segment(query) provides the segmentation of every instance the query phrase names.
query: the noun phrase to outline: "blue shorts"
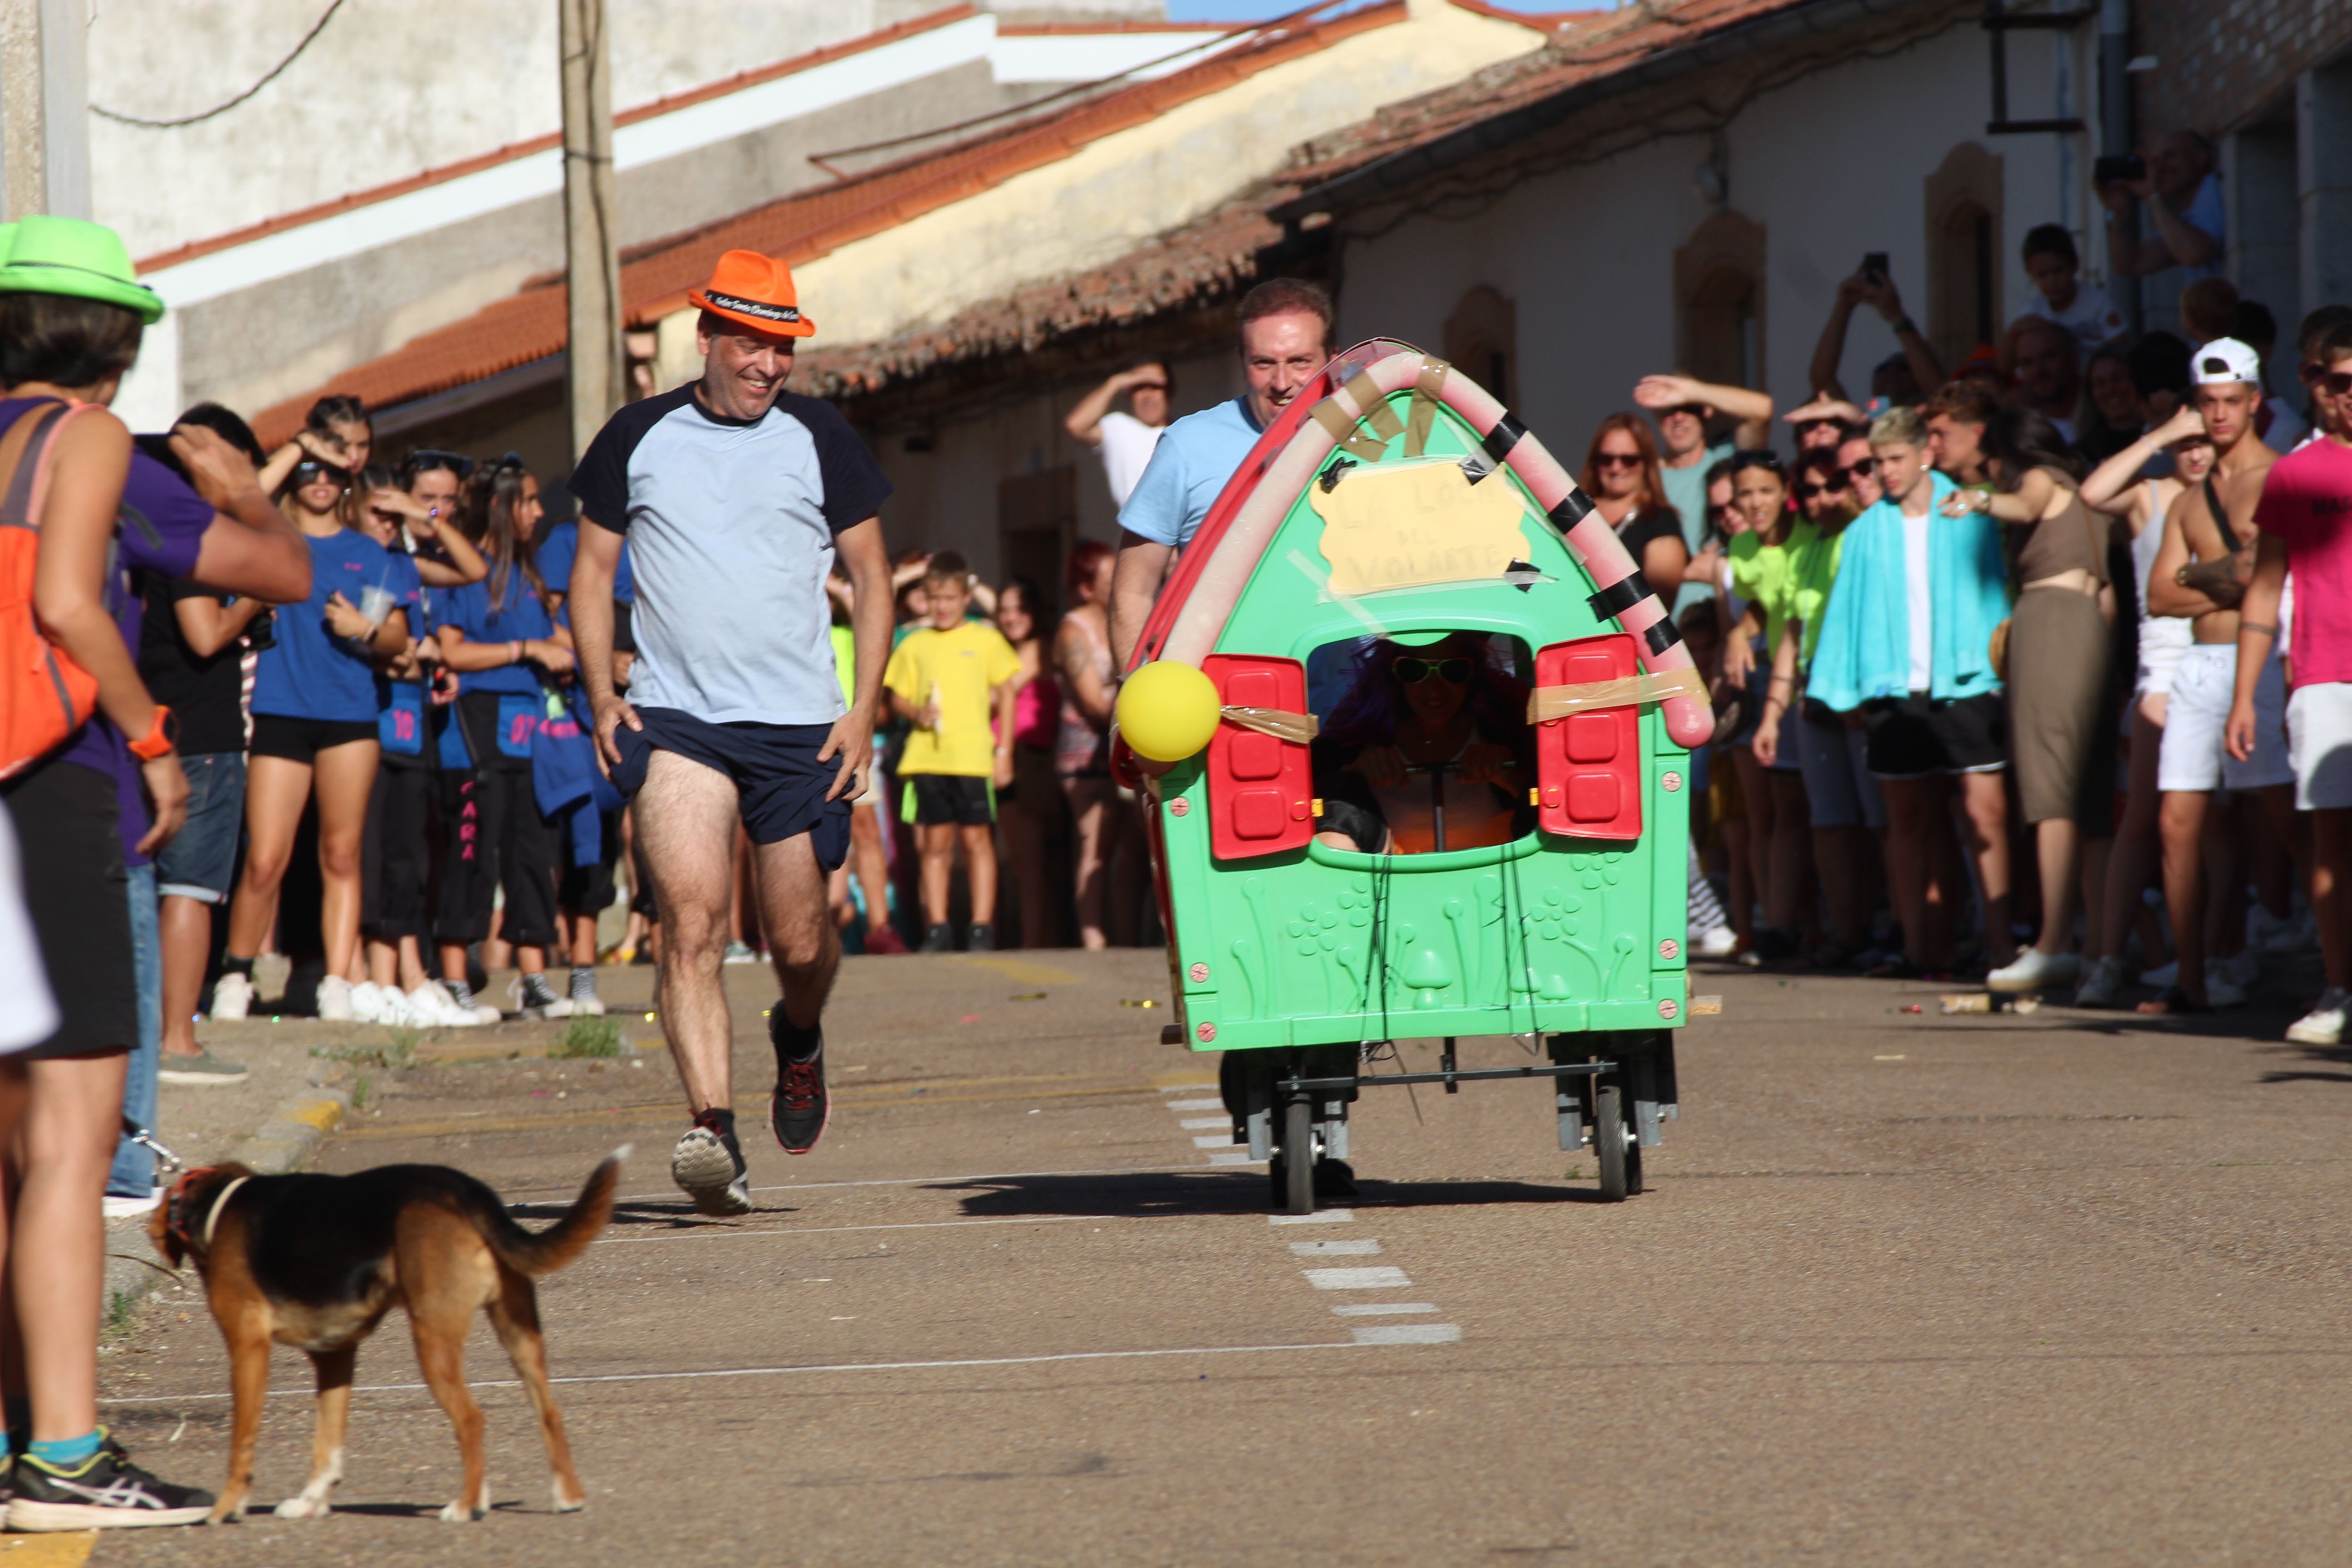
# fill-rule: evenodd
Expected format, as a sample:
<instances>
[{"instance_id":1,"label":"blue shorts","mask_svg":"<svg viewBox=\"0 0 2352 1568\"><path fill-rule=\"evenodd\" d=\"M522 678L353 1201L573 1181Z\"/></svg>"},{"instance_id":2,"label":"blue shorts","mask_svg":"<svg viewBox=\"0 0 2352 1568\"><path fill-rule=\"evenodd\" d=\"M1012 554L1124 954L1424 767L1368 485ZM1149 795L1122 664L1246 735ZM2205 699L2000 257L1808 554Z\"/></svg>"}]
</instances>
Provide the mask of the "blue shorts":
<instances>
[{"instance_id":1,"label":"blue shorts","mask_svg":"<svg viewBox=\"0 0 2352 1568\"><path fill-rule=\"evenodd\" d=\"M616 728L615 742L623 760L611 770L611 783L625 795L634 796L644 784L654 751L670 752L727 775L738 789L740 817L755 843L770 845L807 832L820 867L829 872L844 863L849 844L851 805L847 798L825 799L838 773L837 760L820 763L817 756L832 731L830 724L773 725L752 722L711 723L674 710L642 708L636 710L644 729Z\"/></svg>"},{"instance_id":2,"label":"blue shorts","mask_svg":"<svg viewBox=\"0 0 2352 1568\"><path fill-rule=\"evenodd\" d=\"M187 898L207 904L221 903L230 892L244 813L247 759L241 752L190 754L180 759L190 790L184 825L153 857L158 895Z\"/></svg>"}]
</instances>

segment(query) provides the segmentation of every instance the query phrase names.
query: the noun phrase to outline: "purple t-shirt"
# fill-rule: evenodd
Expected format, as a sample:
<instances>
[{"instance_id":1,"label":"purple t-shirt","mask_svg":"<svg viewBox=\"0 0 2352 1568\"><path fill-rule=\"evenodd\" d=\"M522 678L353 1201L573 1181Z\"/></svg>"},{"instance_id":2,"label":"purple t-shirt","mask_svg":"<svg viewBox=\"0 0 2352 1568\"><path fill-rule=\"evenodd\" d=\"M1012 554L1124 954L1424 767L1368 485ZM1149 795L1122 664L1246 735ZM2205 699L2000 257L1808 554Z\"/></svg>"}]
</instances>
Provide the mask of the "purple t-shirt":
<instances>
[{"instance_id":1,"label":"purple t-shirt","mask_svg":"<svg viewBox=\"0 0 2352 1568\"><path fill-rule=\"evenodd\" d=\"M133 450L116 532L116 561L105 584L106 600L129 650L139 647L142 603L134 580L141 573L178 579L194 572L204 534L214 520L214 509L170 470L143 453ZM130 756L123 738L102 715L95 716L66 745L61 758L105 773L117 779L121 838L131 865L146 864L134 847L150 823L137 761ZM0 429L5 429L40 399L0 399Z\"/></svg>"}]
</instances>

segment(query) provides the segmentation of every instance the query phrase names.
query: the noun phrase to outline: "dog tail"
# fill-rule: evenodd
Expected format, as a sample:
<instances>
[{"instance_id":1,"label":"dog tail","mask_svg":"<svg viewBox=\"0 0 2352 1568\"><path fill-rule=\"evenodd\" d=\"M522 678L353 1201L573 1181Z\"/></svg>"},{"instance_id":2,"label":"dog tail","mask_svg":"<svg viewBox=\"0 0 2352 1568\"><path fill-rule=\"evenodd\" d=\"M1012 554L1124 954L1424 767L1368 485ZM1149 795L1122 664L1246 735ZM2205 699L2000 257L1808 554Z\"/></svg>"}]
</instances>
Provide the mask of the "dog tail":
<instances>
[{"instance_id":1,"label":"dog tail","mask_svg":"<svg viewBox=\"0 0 2352 1568\"><path fill-rule=\"evenodd\" d=\"M556 1271L573 1262L610 1220L621 1166L632 1151L625 1143L611 1152L591 1173L578 1198L560 1221L537 1234L524 1229L499 1209L493 1226L485 1228L485 1238L508 1266L533 1277Z\"/></svg>"}]
</instances>

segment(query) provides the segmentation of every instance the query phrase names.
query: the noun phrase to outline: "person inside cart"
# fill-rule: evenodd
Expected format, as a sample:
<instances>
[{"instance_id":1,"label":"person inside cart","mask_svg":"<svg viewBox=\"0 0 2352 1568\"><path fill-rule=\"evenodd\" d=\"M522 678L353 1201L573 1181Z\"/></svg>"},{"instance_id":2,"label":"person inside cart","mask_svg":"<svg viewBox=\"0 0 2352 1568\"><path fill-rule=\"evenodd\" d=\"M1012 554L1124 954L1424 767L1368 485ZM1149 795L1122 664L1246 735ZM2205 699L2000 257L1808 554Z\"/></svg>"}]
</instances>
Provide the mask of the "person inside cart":
<instances>
[{"instance_id":1,"label":"person inside cart","mask_svg":"<svg viewBox=\"0 0 2352 1568\"><path fill-rule=\"evenodd\" d=\"M1494 663L1488 637L1457 631L1423 647L1376 639L1360 650L1355 679L1325 724L1314 748L1314 789L1323 801L1319 843L1368 853L1422 854L1437 849L1437 807L1442 802L1446 850L1501 845L1531 830L1533 811L1526 805L1532 770L1526 687Z\"/></svg>"}]
</instances>

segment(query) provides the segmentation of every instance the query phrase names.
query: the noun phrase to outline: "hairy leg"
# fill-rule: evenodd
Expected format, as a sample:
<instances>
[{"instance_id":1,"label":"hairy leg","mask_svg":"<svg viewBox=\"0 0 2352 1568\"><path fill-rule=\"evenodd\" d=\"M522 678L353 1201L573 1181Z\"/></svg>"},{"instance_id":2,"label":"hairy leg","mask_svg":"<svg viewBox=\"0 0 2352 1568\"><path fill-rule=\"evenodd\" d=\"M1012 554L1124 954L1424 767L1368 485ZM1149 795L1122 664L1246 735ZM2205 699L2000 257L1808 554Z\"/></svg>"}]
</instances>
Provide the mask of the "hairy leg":
<instances>
[{"instance_id":1,"label":"hairy leg","mask_svg":"<svg viewBox=\"0 0 2352 1568\"><path fill-rule=\"evenodd\" d=\"M730 1105L731 1027L720 976L728 941L739 805L735 786L723 773L672 752L656 752L636 803L637 829L664 934L658 978L661 1019L693 1111Z\"/></svg>"},{"instance_id":2,"label":"hairy leg","mask_svg":"<svg viewBox=\"0 0 2352 1568\"><path fill-rule=\"evenodd\" d=\"M773 968L781 985L785 1016L803 1029L816 1026L833 984L841 952L837 932L826 914L823 895L825 875L818 865L811 835L805 833L778 842L757 847L762 917Z\"/></svg>"}]
</instances>

